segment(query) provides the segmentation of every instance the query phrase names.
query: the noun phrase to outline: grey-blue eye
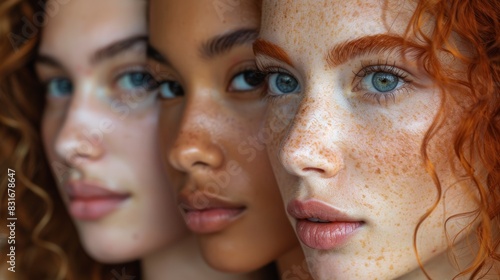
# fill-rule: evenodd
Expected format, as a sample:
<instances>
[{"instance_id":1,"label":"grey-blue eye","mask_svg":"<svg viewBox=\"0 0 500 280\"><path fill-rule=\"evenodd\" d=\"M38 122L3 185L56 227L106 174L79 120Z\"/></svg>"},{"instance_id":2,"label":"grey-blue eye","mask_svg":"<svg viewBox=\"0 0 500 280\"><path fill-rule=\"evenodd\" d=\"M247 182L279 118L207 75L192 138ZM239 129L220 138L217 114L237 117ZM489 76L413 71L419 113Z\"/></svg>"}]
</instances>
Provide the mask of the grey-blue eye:
<instances>
[{"instance_id":1,"label":"grey-blue eye","mask_svg":"<svg viewBox=\"0 0 500 280\"><path fill-rule=\"evenodd\" d=\"M159 85L156 81L152 76L152 75L146 72L128 72L120 76L118 80L118 84L122 89L131 91L136 90L140 90L140 89L149 91L154 89Z\"/></svg>"},{"instance_id":2,"label":"grey-blue eye","mask_svg":"<svg viewBox=\"0 0 500 280\"><path fill-rule=\"evenodd\" d=\"M160 83L159 88L159 95L161 98L170 99L182 96L184 95L184 91L182 87L178 82L172 81L165 81Z\"/></svg>"},{"instance_id":3,"label":"grey-blue eye","mask_svg":"<svg viewBox=\"0 0 500 280\"><path fill-rule=\"evenodd\" d=\"M368 76L372 75L371 82L374 88L378 91L382 92L386 92L394 90L397 86L398 86L400 78L395 75L390 73L382 72L376 72L369 75Z\"/></svg>"},{"instance_id":4,"label":"grey-blue eye","mask_svg":"<svg viewBox=\"0 0 500 280\"><path fill-rule=\"evenodd\" d=\"M73 85L71 81L69 79L65 78L52 78L47 84L47 94L53 97L63 97L67 95L70 95L73 91Z\"/></svg>"},{"instance_id":5,"label":"grey-blue eye","mask_svg":"<svg viewBox=\"0 0 500 280\"><path fill-rule=\"evenodd\" d=\"M362 88L367 91L373 93L383 93L381 94L389 93L399 88L404 85L405 81L398 75L392 73L381 71L373 71L364 75L361 81Z\"/></svg>"},{"instance_id":6,"label":"grey-blue eye","mask_svg":"<svg viewBox=\"0 0 500 280\"><path fill-rule=\"evenodd\" d=\"M300 86L297 80L292 76L288 74L279 72L277 73L273 73L268 76L268 80L270 95L281 95L285 94L296 93L300 91Z\"/></svg>"},{"instance_id":7,"label":"grey-blue eye","mask_svg":"<svg viewBox=\"0 0 500 280\"><path fill-rule=\"evenodd\" d=\"M240 73L233 77L233 78L229 87L229 90L236 91L250 91L255 89L262 85L263 82L266 76L261 73L256 71L249 70Z\"/></svg>"}]
</instances>

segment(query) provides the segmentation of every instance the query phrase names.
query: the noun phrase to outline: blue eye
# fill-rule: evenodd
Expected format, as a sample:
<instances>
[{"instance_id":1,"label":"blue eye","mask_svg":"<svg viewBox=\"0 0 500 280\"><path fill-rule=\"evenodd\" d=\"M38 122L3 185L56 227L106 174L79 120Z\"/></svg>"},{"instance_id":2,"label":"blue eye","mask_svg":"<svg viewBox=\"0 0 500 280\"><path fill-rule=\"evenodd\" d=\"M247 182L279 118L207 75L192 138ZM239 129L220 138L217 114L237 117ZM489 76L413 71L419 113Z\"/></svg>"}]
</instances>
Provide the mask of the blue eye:
<instances>
[{"instance_id":1,"label":"blue eye","mask_svg":"<svg viewBox=\"0 0 500 280\"><path fill-rule=\"evenodd\" d=\"M296 93L300 91L300 86L297 80L292 76L288 74L279 72L277 73L273 73L269 75L268 80L270 95L281 95L293 93Z\"/></svg>"},{"instance_id":2,"label":"blue eye","mask_svg":"<svg viewBox=\"0 0 500 280\"><path fill-rule=\"evenodd\" d=\"M72 93L73 91L73 86L72 82L68 79L64 78L55 78L50 80L47 84L47 94L54 97L63 97Z\"/></svg>"},{"instance_id":3,"label":"blue eye","mask_svg":"<svg viewBox=\"0 0 500 280\"><path fill-rule=\"evenodd\" d=\"M229 87L229 90L234 91L249 91L254 90L260 86L261 86L266 76L259 72L250 70L249 71L245 71L240 73L233 77L233 78Z\"/></svg>"},{"instance_id":4,"label":"blue eye","mask_svg":"<svg viewBox=\"0 0 500 280\"><path fill-rule=\"evenodd\" d=\"M385 72L374 72L367 75L363 80L363 82L366 86L367 90L372 91L376 91L384 93L389 92L395 89L403 84L403 82L397 75Z\"/></svg>"},{"instance_id":5,"label":"blue eye","mask_svg":"<svg viewBox=\"0 0 500 280\"><path fill-rule=\"evenodd\" d=\"M159 86L159 94L161 98L170 99L185 95L184 94L184 91L182 87L178 82L172 81L163 81Z\"/></svg>"},{"instance_id":6,"label":"blue eye","mask_svg":"<svg viewBox=\"0 0 500 280\"><path fill-rule=\"evenodd\" d=\"M120 76L118 80L118 84L122 89L130 91L137 90L144 90L149 91L157 88L158 84L151 74L144 72L129 72Z\"/></svg>"},{"instance_id":7,"label":"blue eye","mask_svg":"<svg viewBox=\"0 0 500 280\"><path fill-rule=\"evenodd\" d=\"M362 87L366 90L373 93L389 93L399 88L404 85L405 81L399 76L388 72L379 71L377 72L372 72L365 75L361 81Z\"/></svg>"}]
</instances>

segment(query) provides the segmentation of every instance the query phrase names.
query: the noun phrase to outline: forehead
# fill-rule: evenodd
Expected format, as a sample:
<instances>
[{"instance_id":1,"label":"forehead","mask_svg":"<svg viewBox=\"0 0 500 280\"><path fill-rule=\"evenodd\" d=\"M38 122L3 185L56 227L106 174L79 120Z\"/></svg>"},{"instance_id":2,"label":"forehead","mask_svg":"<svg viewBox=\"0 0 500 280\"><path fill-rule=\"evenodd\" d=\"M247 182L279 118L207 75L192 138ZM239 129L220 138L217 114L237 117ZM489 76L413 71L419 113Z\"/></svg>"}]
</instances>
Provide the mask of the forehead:
<instances>
[{"instance_id":1,"label":"forehead","mask_svg":"<svg viewBox=\"0 0 500 280\"><path fill-rule=\"evenodd\" d=\"M186 45L186 42L198 42L229 31L242 28L257 28L260 23L260 9L256 1L196 0L152 0L150 3L150 11L151 23L150 28L153 45L163 38L171 38L175 36L176 40L168 40L169 45L176 44L183 45L188 48L193 45Z\"/></svg>"},{"instance_id":2,"label":"forehead","mask_svg":"<svg viewBox=\"0 0 500 280\"><path fill-rule=\"evenodd\" d=\"M415 7L415 3L410 0L403 1L397 0L386 0L330 1L321 0L315 1L264 0L263 5L261 36L264 39L279 45L285 49L300 52L317 51L326 47L330 47L334 44L368 35L383 34L403 34ZM308 51L302 48L307 45Z\"/></svg>"},{"instance_id":3,"label":"forehead","mask_svg":"<svg viewBox=\"0 0 500 280\"><path fill-rule=\"evenodd\" d=\"M146 2L143 0L78 0L66 1L61 4L58 3L63 1L48 0L47 7L58 7L51 13L47 12L48 16L46 25L42 31L42 36L40 52L51 55L65 61L72 60L77 53L79 58L87 57L95 50L108 45L113 42L134 35L144 34L147 32L145 12Z\"/></svg>"}]
</instances>

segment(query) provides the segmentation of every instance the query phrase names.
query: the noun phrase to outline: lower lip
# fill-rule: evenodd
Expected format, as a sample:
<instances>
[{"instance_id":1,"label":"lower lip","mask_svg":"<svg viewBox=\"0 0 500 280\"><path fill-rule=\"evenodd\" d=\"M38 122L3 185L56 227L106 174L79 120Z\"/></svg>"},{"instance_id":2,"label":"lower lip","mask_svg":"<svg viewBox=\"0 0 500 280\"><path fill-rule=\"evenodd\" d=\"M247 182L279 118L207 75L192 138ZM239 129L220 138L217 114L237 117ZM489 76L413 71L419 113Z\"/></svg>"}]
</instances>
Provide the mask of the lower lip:
<instances>
[{"instance_id":1,"label":"lower lip","mask_svg":"<svg viewBox=\"0 0 500 280\"><path fill-rule=\"evenodd\" d=\"M81 220L97 220L107 215L116 209L123 202L127 199L127 197L117 196L110 197L106 197L84 198L73 198L70 203L69 208L70 214L75 218Z\"/></svg>"},{"instance_id":2,"label":"lower lip","mask_svg":"<svg viewBox=\"0 0 500 280\"><path fill-rule=\"evenodd\" d=\"M325 250L329 250L340 247L347 242L348 238L352 236L358 228L362 226L362 222L340 222L320 223L312 222L302 219L297 221L296 230L299 239L307 246L314 249Z\"/></svg>"},{"instance_id":3,"label":"lower lip","mask_svg":"<svg viewBox=\"0 0 500 280\"><path fill-rule=\"evenodd\" d=\"M237 219L241 216L245 209L243 208L212 208L214 209L198 210L187 210L185 214L185 220L187 225L190 230L196 233L205 234L217 232L222 230L228 226Z\"/></svg>"}]
</instances>

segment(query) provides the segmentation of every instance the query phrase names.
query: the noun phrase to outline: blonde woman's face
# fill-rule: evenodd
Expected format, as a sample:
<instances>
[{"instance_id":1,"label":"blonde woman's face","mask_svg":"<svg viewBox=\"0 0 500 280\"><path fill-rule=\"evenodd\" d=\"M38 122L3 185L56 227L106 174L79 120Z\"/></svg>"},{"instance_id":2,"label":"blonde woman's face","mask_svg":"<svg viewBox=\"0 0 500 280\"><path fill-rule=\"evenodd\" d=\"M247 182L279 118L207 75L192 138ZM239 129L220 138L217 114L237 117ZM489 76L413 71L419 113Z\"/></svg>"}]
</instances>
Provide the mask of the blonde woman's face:
<instances>
[{"instance_id":1,"label":"blonde woman's face","mask_svg":"<svg viewBox=\"0 0 500 280\"><path fill-rule=\"evenodd\" d=\"M184 235L186 230L163 172L158 150L157 129L159 108L156 99L154 82L146 69L146 2L134 0L112 0L106 1L89 0L85 1L70 1L66 4L60 4L56 1L49 1L48 7L57 6L59 10L48 22L43 31L37 62L37 74L47 86L46 97L47 101L42 124L44 145L57 180L60 192L75 223L84 247L91 256L102 262L120 262L139 258L165 248Z\"/></svg>"},{"instance_id":2,"label":"blonde woman's face","mask_svg":"<svg viewBox=\"0 0 500 280\"><path fill-rule=\"evenodd\" d=\"M404 276L413 279L425 278L420 272L413 244L416 225L437 200L441 199L432 213L420 226L416 240L420 258L434 279L448 279L453 273L445 253L447 246L444 221L453 215L476 209L468 183L459 180L459 174L454 174L449 166L451 135L461 113L460 107L449 98L445 103L436 86L424 70L421 57L415 56L417 50L411 48L401 54L401 37L414 10L413 2L395 1L279 1L264 1L261 38L255 45L257 64L261 70L268 72L268 95L270 102L266 124L271 137L267 147L290 220L301 242L315 279L392 279ZM437 172L442 188L441 196L426 169L421 154L421 144L439 109L442 101L448 115L443 126L430 142L428 152ZM448 232L453 238L470 220L469 216L451 220L447 225ZM455 70L460 70L456 62L448 60Z\"/></svg>"}]
</instances>

